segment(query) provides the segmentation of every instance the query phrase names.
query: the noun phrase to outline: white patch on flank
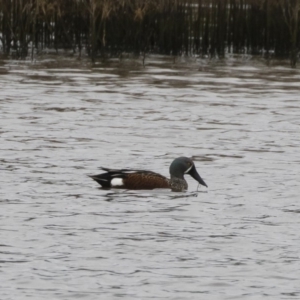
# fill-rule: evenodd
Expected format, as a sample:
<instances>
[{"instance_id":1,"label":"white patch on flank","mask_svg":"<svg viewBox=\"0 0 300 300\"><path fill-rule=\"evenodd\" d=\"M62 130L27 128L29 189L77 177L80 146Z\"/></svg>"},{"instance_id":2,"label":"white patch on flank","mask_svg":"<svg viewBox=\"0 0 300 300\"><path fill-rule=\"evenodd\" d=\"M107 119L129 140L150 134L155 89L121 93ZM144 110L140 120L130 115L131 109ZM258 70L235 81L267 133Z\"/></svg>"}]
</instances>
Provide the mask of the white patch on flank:
<instances>
[{"instance_id":1,"label":"white patch on flank","mask_svg":"<svg viewBox=\"0 0 300 300\"><path fill-rule=\"evenodd\" d=\"M190 168L188 168L185 172L185 174L189 172L193 166L192 164Z\"/></svg>"},{"instance_id":2,"label":"white patch on flank","mask_svg":"<svg viewBox=\"0 0 300 300\"><path fill-rule=\"evenodd\" d=\"M123 184L123 179L121 178L113 178L111 181L111 186L122 186Z\"/></svg>"}]
</instances>

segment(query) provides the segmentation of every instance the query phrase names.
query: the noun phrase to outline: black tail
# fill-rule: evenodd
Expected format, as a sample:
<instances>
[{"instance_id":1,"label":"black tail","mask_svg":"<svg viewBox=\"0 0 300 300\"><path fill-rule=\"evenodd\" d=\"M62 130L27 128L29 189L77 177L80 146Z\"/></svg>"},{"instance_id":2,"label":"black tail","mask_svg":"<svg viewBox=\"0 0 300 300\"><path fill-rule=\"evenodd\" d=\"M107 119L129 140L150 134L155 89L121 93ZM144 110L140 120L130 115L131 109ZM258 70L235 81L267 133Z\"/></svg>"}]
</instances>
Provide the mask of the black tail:
<instances>
[{"instance_id":1,"label":"black tail","mask_svg":"<svg viewBox=\"0 0 300 300\"><path fill-rule=\"evenodd\" d=\"M87 175L101 185L104 188L110 188L111 186L110 181L111 183L111 179L112 179L109 173L101 173L103 174L93 175Z\"/></svg>"}]
</instances>

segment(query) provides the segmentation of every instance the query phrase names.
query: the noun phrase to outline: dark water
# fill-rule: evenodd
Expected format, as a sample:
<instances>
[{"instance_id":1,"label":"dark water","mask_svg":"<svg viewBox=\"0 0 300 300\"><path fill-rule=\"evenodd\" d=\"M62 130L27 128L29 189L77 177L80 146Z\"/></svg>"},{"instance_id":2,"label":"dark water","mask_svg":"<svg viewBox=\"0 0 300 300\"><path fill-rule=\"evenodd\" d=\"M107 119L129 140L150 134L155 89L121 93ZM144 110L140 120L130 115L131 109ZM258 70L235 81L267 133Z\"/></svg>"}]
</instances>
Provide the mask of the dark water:
<instances>
[{"instance_id":1,"label":"dark water","mask_svg":"<svg viewBox=\"0 0 300 300\"><path fill-rule=\"evenodd\" d=\"M7 60L0 62L0 185L0 282L1 300L18 299L270 299L300 299L300 232L299 228L300 98L300 72L283 66L267 66L257 61L229 60L215 63L198 60L173 63L168 58L154 57L143 68L138 60L110 61L92 66L87 62L68 58L58 59L50 57L33 63ZM196 193L197 183L188 177L189 193L174 193L167 191L103 191L86 175L98 173L100 166L119 168L129 167L153 170L168 176L169 162L181 155L193 156L199 172L210 188L202 188Z\"/></svg>"}]
</instances>

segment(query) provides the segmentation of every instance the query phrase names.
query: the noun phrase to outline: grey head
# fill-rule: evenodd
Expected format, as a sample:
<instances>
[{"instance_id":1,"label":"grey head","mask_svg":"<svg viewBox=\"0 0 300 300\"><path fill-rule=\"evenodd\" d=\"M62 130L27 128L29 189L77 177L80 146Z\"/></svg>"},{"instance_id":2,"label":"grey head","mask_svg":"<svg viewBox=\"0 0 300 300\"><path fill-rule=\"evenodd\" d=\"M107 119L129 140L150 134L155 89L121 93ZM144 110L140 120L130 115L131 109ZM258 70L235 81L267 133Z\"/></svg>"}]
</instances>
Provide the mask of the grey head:
<instances>
[{"instance_id":1,"label":"grey head","mask_svg":"<svg viewBox=\"0 0 300 300\"><path fill-rule=\"evenodd\" d=\"M170 172L171 180L174 179L178 178L179 179L184 180L184 174L188 174L196 180L200 184L207 187L206 183L204 181L200 176L197 171L193 161L190 158L186 157L181 157L177 158L171 163L169 171Z\"/></svg>"}]
</instances>

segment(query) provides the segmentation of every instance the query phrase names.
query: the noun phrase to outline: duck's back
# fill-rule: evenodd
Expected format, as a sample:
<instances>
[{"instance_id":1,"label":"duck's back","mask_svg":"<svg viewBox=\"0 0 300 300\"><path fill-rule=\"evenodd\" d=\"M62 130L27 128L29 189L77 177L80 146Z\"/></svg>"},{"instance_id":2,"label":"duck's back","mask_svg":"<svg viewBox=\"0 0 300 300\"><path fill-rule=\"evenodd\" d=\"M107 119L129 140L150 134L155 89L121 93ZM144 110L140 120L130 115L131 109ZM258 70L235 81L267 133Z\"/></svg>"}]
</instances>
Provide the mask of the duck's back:
<instances>
[{"instance_id":1,"label":"duck's back","mask_svg":"<svg viewBox=\"0 0 300 300\"><path fill-rule=\"evenodd\" d=\"M139 170L123 169L120 170L101 168L107 172L97 175L93 176L89 176L96 181L104 188L114 188L137 189L141 189L150 190L158 188L170 188L170 183L169 179L157 173L143 170Z\"/></svg>"}]
</instances>

